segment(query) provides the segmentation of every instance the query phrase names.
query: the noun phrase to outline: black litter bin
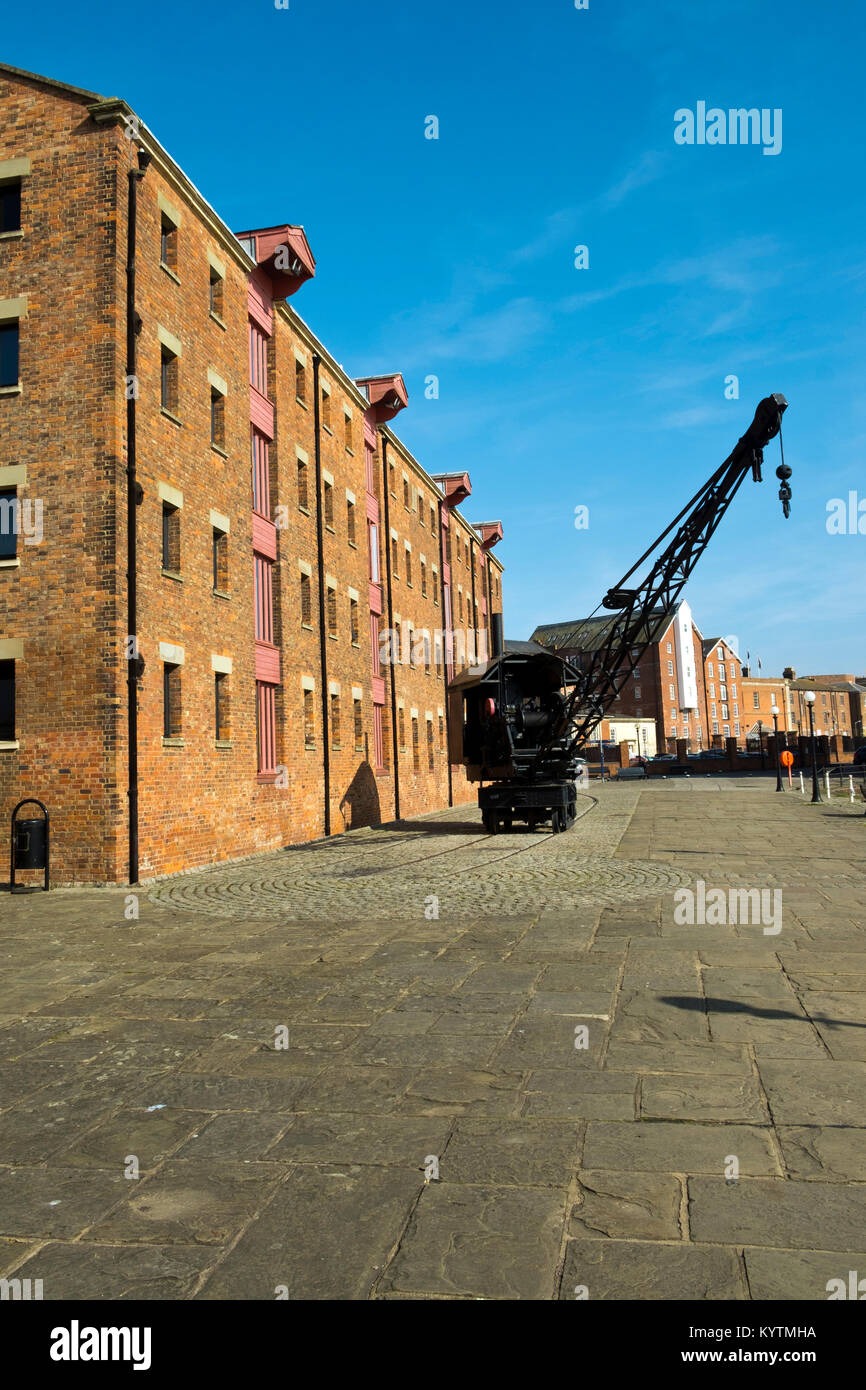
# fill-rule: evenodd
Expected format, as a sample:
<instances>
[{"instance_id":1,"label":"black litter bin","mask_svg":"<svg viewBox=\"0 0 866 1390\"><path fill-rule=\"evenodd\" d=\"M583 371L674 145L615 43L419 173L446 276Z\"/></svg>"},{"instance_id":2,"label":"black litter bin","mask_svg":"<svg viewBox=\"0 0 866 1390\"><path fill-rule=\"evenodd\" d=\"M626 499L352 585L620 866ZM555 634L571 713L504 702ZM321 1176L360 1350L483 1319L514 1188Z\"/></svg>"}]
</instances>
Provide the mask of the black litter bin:
<instances>
[{"instance_id":1,"label":"black litter bin","mask_svg":"<svg viewBox=\"0 0 866 1390\"><path fill-rule=\"evenodd\" d=\"M43 803L34 799L25 799L16 806L12 816L11 890L16 892L15 870L44 869L44 891L49 889L49 814ZM18 812L24 805L36 805L44 812L43 816L36 818L18 818Z\"/></svg>"}]
</instances>

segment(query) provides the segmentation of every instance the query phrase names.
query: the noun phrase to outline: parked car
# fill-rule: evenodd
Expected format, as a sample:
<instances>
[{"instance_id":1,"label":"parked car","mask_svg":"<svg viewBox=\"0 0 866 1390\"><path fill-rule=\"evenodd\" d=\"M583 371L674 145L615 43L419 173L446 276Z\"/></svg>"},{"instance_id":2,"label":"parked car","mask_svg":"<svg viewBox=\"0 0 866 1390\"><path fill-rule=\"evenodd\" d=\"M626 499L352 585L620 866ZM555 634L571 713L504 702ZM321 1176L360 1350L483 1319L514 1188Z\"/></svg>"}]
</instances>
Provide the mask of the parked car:
<instances>
[{"instance_id":1,"label":"parked car","mask_svg":"<svg viewBox=\"0 0 866 1390\"><path fill-rule=\"evenodd\" d=\"M697 755L702 759L726 759L727 755L724 751L717 749L704 749Z\"/></svg>"},{"instance_id":2,"label":"parked car","mask_svg":"<svg viewBox=\"0 0 866 1390\"><path fill-rule=\"evenodd\" d=\"M649 761L656 762L665 762L669 761L674 762L677 760L675 754L669 754L657 754Z\"/></svg>"},{"instance_id":3,"label":"parked car","mask_svg":"<svg viewBox=\"0 0 866 1390\"><path fill-rule=\"evenodd\" d=\"M866 745L863 745L856 750L853 756L853 765L859 765L866 764Z\"/></svg>"}]
</instances>

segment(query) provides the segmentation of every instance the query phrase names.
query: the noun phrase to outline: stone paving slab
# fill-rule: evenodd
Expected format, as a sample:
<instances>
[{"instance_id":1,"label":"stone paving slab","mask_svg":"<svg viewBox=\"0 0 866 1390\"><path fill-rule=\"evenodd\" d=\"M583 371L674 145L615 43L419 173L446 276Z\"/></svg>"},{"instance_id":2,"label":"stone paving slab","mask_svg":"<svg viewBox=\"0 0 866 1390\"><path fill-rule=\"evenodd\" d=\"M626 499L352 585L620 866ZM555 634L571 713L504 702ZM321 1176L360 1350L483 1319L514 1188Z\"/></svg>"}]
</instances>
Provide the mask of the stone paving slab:
<instances>
[{"instance_id":1,"label":"stone paving slab","mask_svg":"<svg viewBox=\"0 0 866 1390\"><path fill-rule=\"evenodd\" d=\"M862 910L864 820L774 793L773 778L593 787L580 820L566 836L518 833L489 839L471 807L184 875L137 889L139 920L124 917L128 888L72 889L0 900L0 1268L43 1281L49 1298L203 1298L428 1299L578 1298L721 1299L828 1297L827 1281L866 1267L860 1234L866 1227L866 928ZM781 932L766 936L760 920L691 925L674 920L675 891L706 886L782 891ZM428 894L439 897L439 918L424 915ZM124 1176L133 1155L140 1177Z\"/></svg>"}]
</instances>

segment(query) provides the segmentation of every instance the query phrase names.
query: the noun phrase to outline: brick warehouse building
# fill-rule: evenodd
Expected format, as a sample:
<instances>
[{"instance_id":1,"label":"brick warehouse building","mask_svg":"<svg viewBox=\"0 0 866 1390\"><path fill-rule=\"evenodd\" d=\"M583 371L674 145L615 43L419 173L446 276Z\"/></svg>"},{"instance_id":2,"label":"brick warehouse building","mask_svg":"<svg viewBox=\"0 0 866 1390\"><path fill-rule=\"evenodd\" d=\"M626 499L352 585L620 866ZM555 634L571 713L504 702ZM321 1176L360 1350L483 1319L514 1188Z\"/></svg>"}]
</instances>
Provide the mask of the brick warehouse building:
<instances>
[{"instance_id":1,"label":"brick warehouse building","mask_svg":"<svg viewBox=\"0 0 866 1390\"><path fill-rule=\"evenodd\" d=\"M502 606L499 522L470 525L458 509L472 491L465 471L430 477L390 429L408 398L400 375L351 380L287 301L316 270L303 228L286 225L233 234L125 104L0 65L0 515L17 523L0 527L0 807L5 818L19 798L38 795L52 811L52 866L59 881L124 881L137 860L143 878L472 800L462 767L448 764L447 680L476 656ZM129 671L137 696L129 710Z\"/></svg>"}]
</instances>

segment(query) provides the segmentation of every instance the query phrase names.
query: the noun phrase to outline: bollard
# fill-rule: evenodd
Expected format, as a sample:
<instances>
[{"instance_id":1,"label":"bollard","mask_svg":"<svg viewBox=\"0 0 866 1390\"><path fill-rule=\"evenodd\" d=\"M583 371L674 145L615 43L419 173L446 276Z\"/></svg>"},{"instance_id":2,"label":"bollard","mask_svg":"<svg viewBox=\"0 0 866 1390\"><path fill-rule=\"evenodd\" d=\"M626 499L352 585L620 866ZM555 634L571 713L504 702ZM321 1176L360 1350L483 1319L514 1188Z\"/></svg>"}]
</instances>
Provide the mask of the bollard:
<instances>
[{"instance_id":1,"label":"bollard","mask_svg":"<svg viewBox=\"0 0 866 1390\"><path fill-rule=\"evenodd\" d=\"M805 794L805 790L802 769L799 774L800 788L801 794Z\"/></svg>"},{"instance_id":2,"label":"bollard","mask_svg":"<svg viewBox=\"0 0 866 1390\"><path fill-rule=\"evenodd\" d=\"M825 773L825 782L826 794L828 802L829 802L831 798L830 779L830 774L828 769Z\"/></svg>"},{"instance_id":3,"label":"bollard","mask_svg":"<svg viewBox=\"0 0 866 1390\"><path fill-rule=\"evenodd\" d=\"M849 785L849 799L851 804L853 804L855 800L855 791L854 787L853 776L850 774L848 779Z\"/></svg>"}]
</instances>

